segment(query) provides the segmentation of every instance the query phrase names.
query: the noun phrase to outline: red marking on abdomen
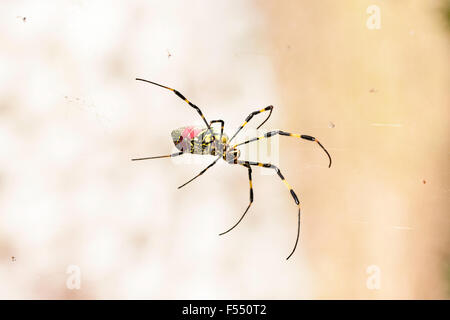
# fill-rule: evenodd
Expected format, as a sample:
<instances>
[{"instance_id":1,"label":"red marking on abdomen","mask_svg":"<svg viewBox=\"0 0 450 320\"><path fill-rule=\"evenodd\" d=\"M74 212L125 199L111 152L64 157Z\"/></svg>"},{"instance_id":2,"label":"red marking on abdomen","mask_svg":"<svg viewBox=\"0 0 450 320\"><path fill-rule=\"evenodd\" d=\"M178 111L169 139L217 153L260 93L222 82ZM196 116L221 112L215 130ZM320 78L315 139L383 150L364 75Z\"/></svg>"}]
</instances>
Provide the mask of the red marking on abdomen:
<instances>
[{"instance_id":1,"label":"red marking on abdomen","mask_svg":"<svg viewBox=\"0 0 450 320\"><path fill-rule=\"evenodd\" d=\"M201 132L202 132L202 129L198 129L194 127L186 127L181 134L182 137L185 138L192 139L196 136Z\"/></svg>"}]
</instances>

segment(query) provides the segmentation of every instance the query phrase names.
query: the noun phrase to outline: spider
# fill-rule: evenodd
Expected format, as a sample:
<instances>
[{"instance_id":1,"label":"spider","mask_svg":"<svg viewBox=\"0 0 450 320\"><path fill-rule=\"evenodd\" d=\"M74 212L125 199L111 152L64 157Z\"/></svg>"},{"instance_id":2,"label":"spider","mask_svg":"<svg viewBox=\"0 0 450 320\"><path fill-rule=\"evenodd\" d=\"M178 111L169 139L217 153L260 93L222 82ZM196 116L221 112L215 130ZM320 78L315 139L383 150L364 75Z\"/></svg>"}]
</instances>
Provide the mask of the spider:
<instances>
[{"instance_id":1,"label":"spider","mask_svg":"<svg viewBox=\"0 0 450 320\"><path fill-rule=\"evenodd\" d=\"M294 247L286 260L290 258L295 251L298 243L300 231L300 221L301 215L300 204L297 195L281 173L280 169L273 164L239 160L240 154L240 150L236 147L249 143L277 135L288 136L315 142L324 150L329 159L329 167L331 167L332 160L330 155L321 143L314 137L306 135L295 134L279 130L267 132L262 136L253 138L249 140L233 145L230 144L244 126L257 114L269 111L269 116L256 128L258 129L268 120L271 115L274 107L271 105L251 113L230 139L224 132L224 120L214 120L208 123L201 110L182 95L179 91L151 81L139 78L135 80L146 82L172 91L177 96L183 100L191 107L195 109L202 119L207 128L203 128L196 126L187 126L176 129L171 132L172 140L179 152L168 155L140 158L135 158L131 161L176 157L186 153L217 156L215 160L193 178L177 188L180 189L200 176L217 163L220 158L231 164L237 164L247 168L250 188L250 203L241 217L232 227L218 235L223 235L234 229L242 220L245 216L253 202L252 171L252 166L257 166L267 168L274 169L279 177L288 189L295 202L298 207L298 222L297 233ZM210 126L214 123L221 123L221 128L220 133Z\"/></svg>"}]
</instances>

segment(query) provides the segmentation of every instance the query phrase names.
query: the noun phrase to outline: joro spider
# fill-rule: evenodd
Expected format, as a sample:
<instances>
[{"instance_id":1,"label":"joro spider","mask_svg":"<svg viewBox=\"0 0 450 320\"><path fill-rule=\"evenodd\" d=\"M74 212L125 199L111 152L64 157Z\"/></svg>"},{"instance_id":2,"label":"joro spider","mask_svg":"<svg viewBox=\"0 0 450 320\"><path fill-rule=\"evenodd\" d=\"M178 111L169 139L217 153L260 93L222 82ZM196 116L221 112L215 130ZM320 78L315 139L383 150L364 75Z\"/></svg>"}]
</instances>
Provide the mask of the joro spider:
<instances>
[{"instance_id":1,"label":"joro spider","mask_svg":"<svg viewBox=\"0 0 450 320\"><path fill-rule=\"evenodd\" d=\"M240 150L236 147L255 141L277 135L288 136L315 142L324 150L329 159L329 167L331 167L332 160L330 155L321 143L314 137L306 135L295 134L279 130L267 132L262 136L254 138L231 146L231 142L248 122L256 115L263 112L270 111L268 117L256 128L258 129L268 120L272 113L273 109L272 105L251 113L230 139L223 133L224 129L224 120L214 120L208 123L205 117L199 108L183 96L179 91L151 81L139 78L136 78L136 80L145 82L170 90L196 110L206 125L206 128L194 126L187 126L176 129L171 132L172 140L179 152L168 155L131 159L132 161L174 157L182 155L186 153L217 156L217 158L197 175L177 188L180 189L200 176L215 164L221 158L230 164L236 164L244 166L248 169L248 173L250 188L250 203L241 217L232 227L218 235L223 235L234 229L242 220L245 216L253 202L252 173L252 166L256 166L274 169L280 178L289 190L298 208L298 225L296 238L294 247L286 260L290 258L295 251L299 240L301 211L298 198L294 191L281 173L280 169L272 164L239 160L240 154ZM220 123L221 127L220 134L210 126L214 123Z\"/></svg>"}]
</instances>

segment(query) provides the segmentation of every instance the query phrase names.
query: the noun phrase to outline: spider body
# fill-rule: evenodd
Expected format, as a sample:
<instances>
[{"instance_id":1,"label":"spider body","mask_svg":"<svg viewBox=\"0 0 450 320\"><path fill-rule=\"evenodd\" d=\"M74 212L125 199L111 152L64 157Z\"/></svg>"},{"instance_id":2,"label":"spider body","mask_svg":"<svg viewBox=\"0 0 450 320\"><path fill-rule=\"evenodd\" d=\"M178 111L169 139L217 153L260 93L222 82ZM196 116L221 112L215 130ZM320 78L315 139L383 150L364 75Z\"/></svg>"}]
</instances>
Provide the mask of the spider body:
<instances>
[{"instance_id":1,"label":"spider body","mask_svg":"<svg viewBox=\"0 0 450 320\"><path fill-rule=\"evenodd\" d=\"M329 159L329 168L331 165L331 157L328 152L316 138L308 135L295 134L279 130L267 132L264 136L256 137L232 146L231 142L247 123L256 115L268 111L270 112L266 119L256 128L259 129L269 118L273 110L273 106L268 106L262 109L250 113L243 123L237 130L231 138L224 134L224 120L214 120L208 123L205 117L199 108L188 100L177 90L146 80L137 78L136 80L143 81L167 89L171 91L197 111L207 127L187 126L176 129L171 132L171 136L174 144L179 152L172 154L161 156L141 158L136 158L131 160L142 160L173 157L180 156L187 153L202 155L208 155L217 156L217 158L197 175L182 185L177 188L181 188L200 176L216 163L221 158L230 164L237 164L247 168L250 187L250 202L244 213L236 224L220 235L226 234L237 226L242 220L248 211L253 202L252 167L257 166L267 168L274 169L281 180L289 190L292 197L298 208L298 220L297 235L294 247L287 259L291 257L295 250L299 239L300 229L300 203L296 194L290 185L286 180L278 167L273 164L239 160L240 150L236 147L249 143L277 135L293 137L315 142L324 150ZM220 132L212 127L212 123L221 123L221 128Z\"/></svg>"},{"instance_id":2,"label":"spider body","mask_svg":"<svg viewBox=\"0 0 450 320\"><path fill-rule=\"evenodd\" d=\"M219 132L212 127L211 128L211 133L208 129L197 126L187 126L173 130L171 133L172 140L177 149L186 153L190 153L200 155L217 155L228 147L227 143L229 139L227 135Z\"/></svg>"}]
</instances>

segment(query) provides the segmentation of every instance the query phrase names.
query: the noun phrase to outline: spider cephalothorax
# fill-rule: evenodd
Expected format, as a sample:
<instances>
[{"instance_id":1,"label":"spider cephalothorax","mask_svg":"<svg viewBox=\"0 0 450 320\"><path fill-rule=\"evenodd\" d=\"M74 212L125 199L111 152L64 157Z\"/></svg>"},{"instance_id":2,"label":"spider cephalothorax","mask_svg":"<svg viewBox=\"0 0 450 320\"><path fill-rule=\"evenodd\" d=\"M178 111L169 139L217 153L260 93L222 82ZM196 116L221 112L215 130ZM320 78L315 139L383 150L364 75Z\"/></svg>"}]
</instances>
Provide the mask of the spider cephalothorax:
<instances>
[{"instance_id":1,"label":"spider cephalothorax","mask_svg":"<svg viewBox=\"0 0 450 320\"><path fill-rule=\"evenodd\" d=\"M223 154L223 158L226 162L231 163L237 162L240 156L240 150L236 148L230 147L227 144L227 148L226 150Z\"/></svg>"},{"instance_id":2,"label":"spider cephalothorax","mask_svg":"<svg viewBox=\"0 0 450 320\"><path fill-rule=\"evenodd\" d=\"M177 188L181 188L203 174L207 170L214 165L221 158L230 164L236 164L247 167L250 185L250 203L238 222L226 231L219 235L222 235L230 231L239 224L244 217L253 202L252 171L252 166L258 166L266 168L274 169L279 177L289 190L292 197L298 207L298 222L297 235L294 247L287 259L289 259L296 249L300 232L300 206L298 198L294 191L284 177L279 168L269 163L264 163L239 160L240 155L240 151L237 147L248 143L262 139L269 138L276 135L289 136L315 142L325 151L329 159L329 168L331 165L331 158L328 152L318 140L312 136L306 135L295 134L278 130L268 132L262 136L251 139L232 146L230 143L247 123L256 115L263 112L270 111L268 117L256 128L259 129L269 118L273 110L273 106L269 106L251 113L230 139L223 133L224 129L224 120L214 120L208 123L205 117L199 108L186 99L181 93L174 89L146 80L138 78L138 80L153 84L169 90L173 92L198 112L207 127L188 126L179 128L172 131L171 136L174 143L179 152L170 155L131 159L134 160L141 160L174 157L187 153L202 155L218 156L212 163L193 178ZM216 131L212 126L213 123L221 123L221 128L220 132Z\"/></svg>"}]
</instances>

